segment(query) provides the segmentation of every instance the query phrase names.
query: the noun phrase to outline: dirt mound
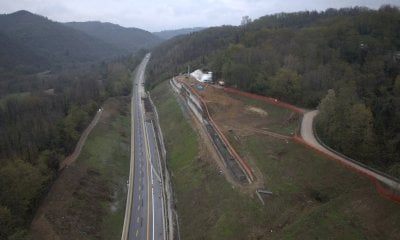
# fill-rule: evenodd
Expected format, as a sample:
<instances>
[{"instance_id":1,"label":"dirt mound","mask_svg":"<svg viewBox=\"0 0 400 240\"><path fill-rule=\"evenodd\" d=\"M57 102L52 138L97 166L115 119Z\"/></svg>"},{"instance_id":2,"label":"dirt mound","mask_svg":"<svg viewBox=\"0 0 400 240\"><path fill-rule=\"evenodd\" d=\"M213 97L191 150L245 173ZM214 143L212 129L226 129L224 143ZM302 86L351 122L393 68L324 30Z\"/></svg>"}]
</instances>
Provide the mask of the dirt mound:
<instances>
[{"instance_id":1,"label":"dirt mound","mask_svg":"<svg viewBox=\"0 0 400 240\"><path fill-rule=\"evenodd\" d=\"M250 112L252 112L258 114L262 116L268 116L268 113L264 110L259 108L253 107L248 106L247 108L246 106L246 110Z\"/></svg>"}]
</instances>

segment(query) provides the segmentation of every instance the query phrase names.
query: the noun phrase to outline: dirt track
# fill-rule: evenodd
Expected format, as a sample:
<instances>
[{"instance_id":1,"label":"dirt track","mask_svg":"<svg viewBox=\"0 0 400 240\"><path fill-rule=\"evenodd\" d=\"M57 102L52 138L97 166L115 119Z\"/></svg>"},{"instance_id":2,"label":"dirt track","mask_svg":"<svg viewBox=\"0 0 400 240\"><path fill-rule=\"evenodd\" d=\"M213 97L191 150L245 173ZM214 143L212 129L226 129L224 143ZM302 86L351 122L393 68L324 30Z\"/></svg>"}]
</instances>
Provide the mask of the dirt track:
<instances>
[{"instance_id":1,"label":"dirt track","mask_svg":"<svg viewBox=\"0 0 400 240\"><path fill-rule=\"evenodd\" d=\"M77 159L88 136L92 130L96 125L98 122L103 111L101 110L102 111L97 111L96 115L88 126L84 131L81 136L75 148L73 153L67 157L60 163L59 170L61 170L72 163Z\"/></svg>"}]
</instances>

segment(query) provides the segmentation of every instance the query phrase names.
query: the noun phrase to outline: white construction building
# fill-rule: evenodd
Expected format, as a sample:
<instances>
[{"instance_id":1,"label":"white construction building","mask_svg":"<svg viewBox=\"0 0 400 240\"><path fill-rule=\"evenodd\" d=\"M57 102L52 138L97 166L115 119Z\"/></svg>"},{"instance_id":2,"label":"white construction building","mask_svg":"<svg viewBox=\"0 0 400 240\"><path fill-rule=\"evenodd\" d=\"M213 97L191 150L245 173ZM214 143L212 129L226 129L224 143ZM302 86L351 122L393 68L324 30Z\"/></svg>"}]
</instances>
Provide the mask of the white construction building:
<instances>
[{"instance_id":1,"label":"white construction building","mask_svg":"<svg viewBox=\"0 0 400 240\"><path fill-rule=\"evenodd\" d=\"M190 74L193 77L198 81L203 83L207 83L212 82L212 72L205 73L201 70L199 69L197 70L196 70Z\"/></svg>"}]
</instances>

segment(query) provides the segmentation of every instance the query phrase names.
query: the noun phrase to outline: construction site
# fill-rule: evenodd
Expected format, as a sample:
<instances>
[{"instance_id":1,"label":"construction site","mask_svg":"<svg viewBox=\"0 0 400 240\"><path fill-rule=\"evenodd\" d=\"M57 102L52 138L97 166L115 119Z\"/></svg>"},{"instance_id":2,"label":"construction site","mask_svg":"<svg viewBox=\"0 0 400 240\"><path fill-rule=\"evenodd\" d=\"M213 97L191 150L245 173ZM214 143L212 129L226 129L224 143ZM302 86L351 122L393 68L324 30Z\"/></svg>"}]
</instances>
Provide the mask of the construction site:
<instances>
[{"instance_id":1,"label":"construction site","mask_svg":"<svg viewBox=\"0 0 400 240\"><path fill-rule=\"evenodd\" d=\"M235 185L239 184L248 191L255 192L262 202L264 202L264 194L273 194L266 188L262 175L254 162L250 157L238 154L235 148L232 144L237 141L246 136L254 134L259 134L274 138L284 143L288 142L298 129L300 112L288 109L278 113L274 111L270 113L265 110L262 106L255 106L251 104L247 104L237 98L237 94L231 93L224 88L221 84L214 84L209 81L198 81L195 76L182 75L173 78L170 82L171 87L181 98L185 102L193 117L201 126L218 155L219 161L223 163L221 166L221 172L226 172L226 176L228 180L233 179Z\"/></svg>"},{"instance_id":2,"label":"construction site","mask_svg":"<svg viewBox=\"0 0 400 240\"><path fill-rule=\"evenodd\" d=\"M258 193L264 193L273 194L266 188L262 176L253 160L245 154L239 155L236 149L240 144L241 139L254 134L265 136L282 142L296 141L301 143L317 152L330 158L350 169L371 179L377 190L383 196L393 200L399 203L398 180L383 173L370 168L336 152L323 144L328 149L325 153L304 141L300 135L300 129L302 125L302 117L308 111L274 98L261 96L226 87L221 84L211 81L212 73L201 75L198 70L193 74L181 75L173 78L170 83L175 92L180 95L197 120L201 124L224 166L234 180L240 183L254 183L256 193L260 199L264 203L263 197ZM260 100L266 104L256 105L256 100ZM278 112L270 110L275 108ZM371 176L370 170L375 175ZM231 146L237 142L235 147ZM384 186L389 187L387 191ZM268 109L264 108L267 104Z\"/></svg>"},{"instance_id":3,"label":"construction site","mask_svg":"<svg viewBox=\"0 0 400 240\"><path fill-rule=\"evenodd\" d=\"M389 201L376 191L374 184L365 176L356 172L298 141L303 114L304 110L276 99L244 92L217 84L203 83L182 74L162 84L154 89L152 95L160 113L161 125L166 134L167 164L172 177L176 210L179 216L180 234L184 239L210 239L217 233L227 233L230 239L282 239L292 234L303 237L308 236L317 236L319 231L329 232L334 238L341 239L351 236L354 240L360 236L379 237L389 239L397 234L397 214L390 214L398 211L398 205L394 201ZM230 160L246 178L238 178L228 165ZM251 174L247 173L235 153L246 165ZM229 153L224 158L219 149L225 150ZM335 230L330 229L333 225Z\"/></svg>"}]
</instances>

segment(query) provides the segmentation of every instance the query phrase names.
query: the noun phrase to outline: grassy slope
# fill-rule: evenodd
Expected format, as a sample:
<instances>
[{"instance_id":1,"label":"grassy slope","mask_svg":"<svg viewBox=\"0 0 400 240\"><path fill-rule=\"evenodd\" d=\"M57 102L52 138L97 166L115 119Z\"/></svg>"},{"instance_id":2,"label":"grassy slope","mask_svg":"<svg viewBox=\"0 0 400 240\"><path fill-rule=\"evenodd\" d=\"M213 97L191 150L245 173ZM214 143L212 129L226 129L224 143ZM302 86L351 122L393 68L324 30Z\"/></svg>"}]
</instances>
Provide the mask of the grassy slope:
<instances>
[{"instance_id":1,"label":"grassy slope","mask_svg":"<svg viewBox=\"0 0 400 240\"><path fill-rule=\"evenodd\" d=\"M180 227L182 239L308 239L312 238L331 239L360 239L364 238L393 239L399 236L400 214L400 206L378 196L370 182L328 159L322 157L294 142L287 143L263 136L254 135L241 139L237 143L233 137L231 140L241 154L248 155L254 159L264 176L266 187L274 192L274 196L267 199L264 208L256 198L247 196L233 189L209 162L198 157L199 149L197 136L182 113L166 81L155 88L152 93L159 111L161 123L166 141L168 167L172 173L178 213L180 218Z\"/></svg>"},{"instance_id":2,"label":"grassy slope","mask_svg":"<svg viewBox=\"0 0 400 240\"><path fill-rule=\"evenodd\" d=\"M229 93L228 95L232 97L241 101L247 105L253 106L264 110L268 113L268 117L276 120L268 123L268 129L279 134L290 135L294 133L298 124L298 121L290 121L286 124L282 126L282 121L286 120L291 115L292 111L286 108L280 107L274 104L267 102L250 98L236 94ZM298 114L293 114L296 115Z\"/></svg>"},{"instance_id":3,"label":"grassy slope","mask_svg":"<svg viewBox=\"0 0 400 240\"><path fill-rule=\"evenodd\" d=\"M120 239L124 216L126 200L126 182L129 172L130 132L130 114L129 110L130 98L125 96L124 98L112 99L113 103L111 108L116 108L107 113L102 114L111 114L98 122L98 125L94 128L87 140L77 161L77 163L90 169L93 169L99 173L102 181L106 184L106 187L110 192L111 199L106 198L100 201L104 213L102 221L102 232L100 235L102 239ZM88 201L81 204L93 204Z\"/></svg>"}]
</instances>

